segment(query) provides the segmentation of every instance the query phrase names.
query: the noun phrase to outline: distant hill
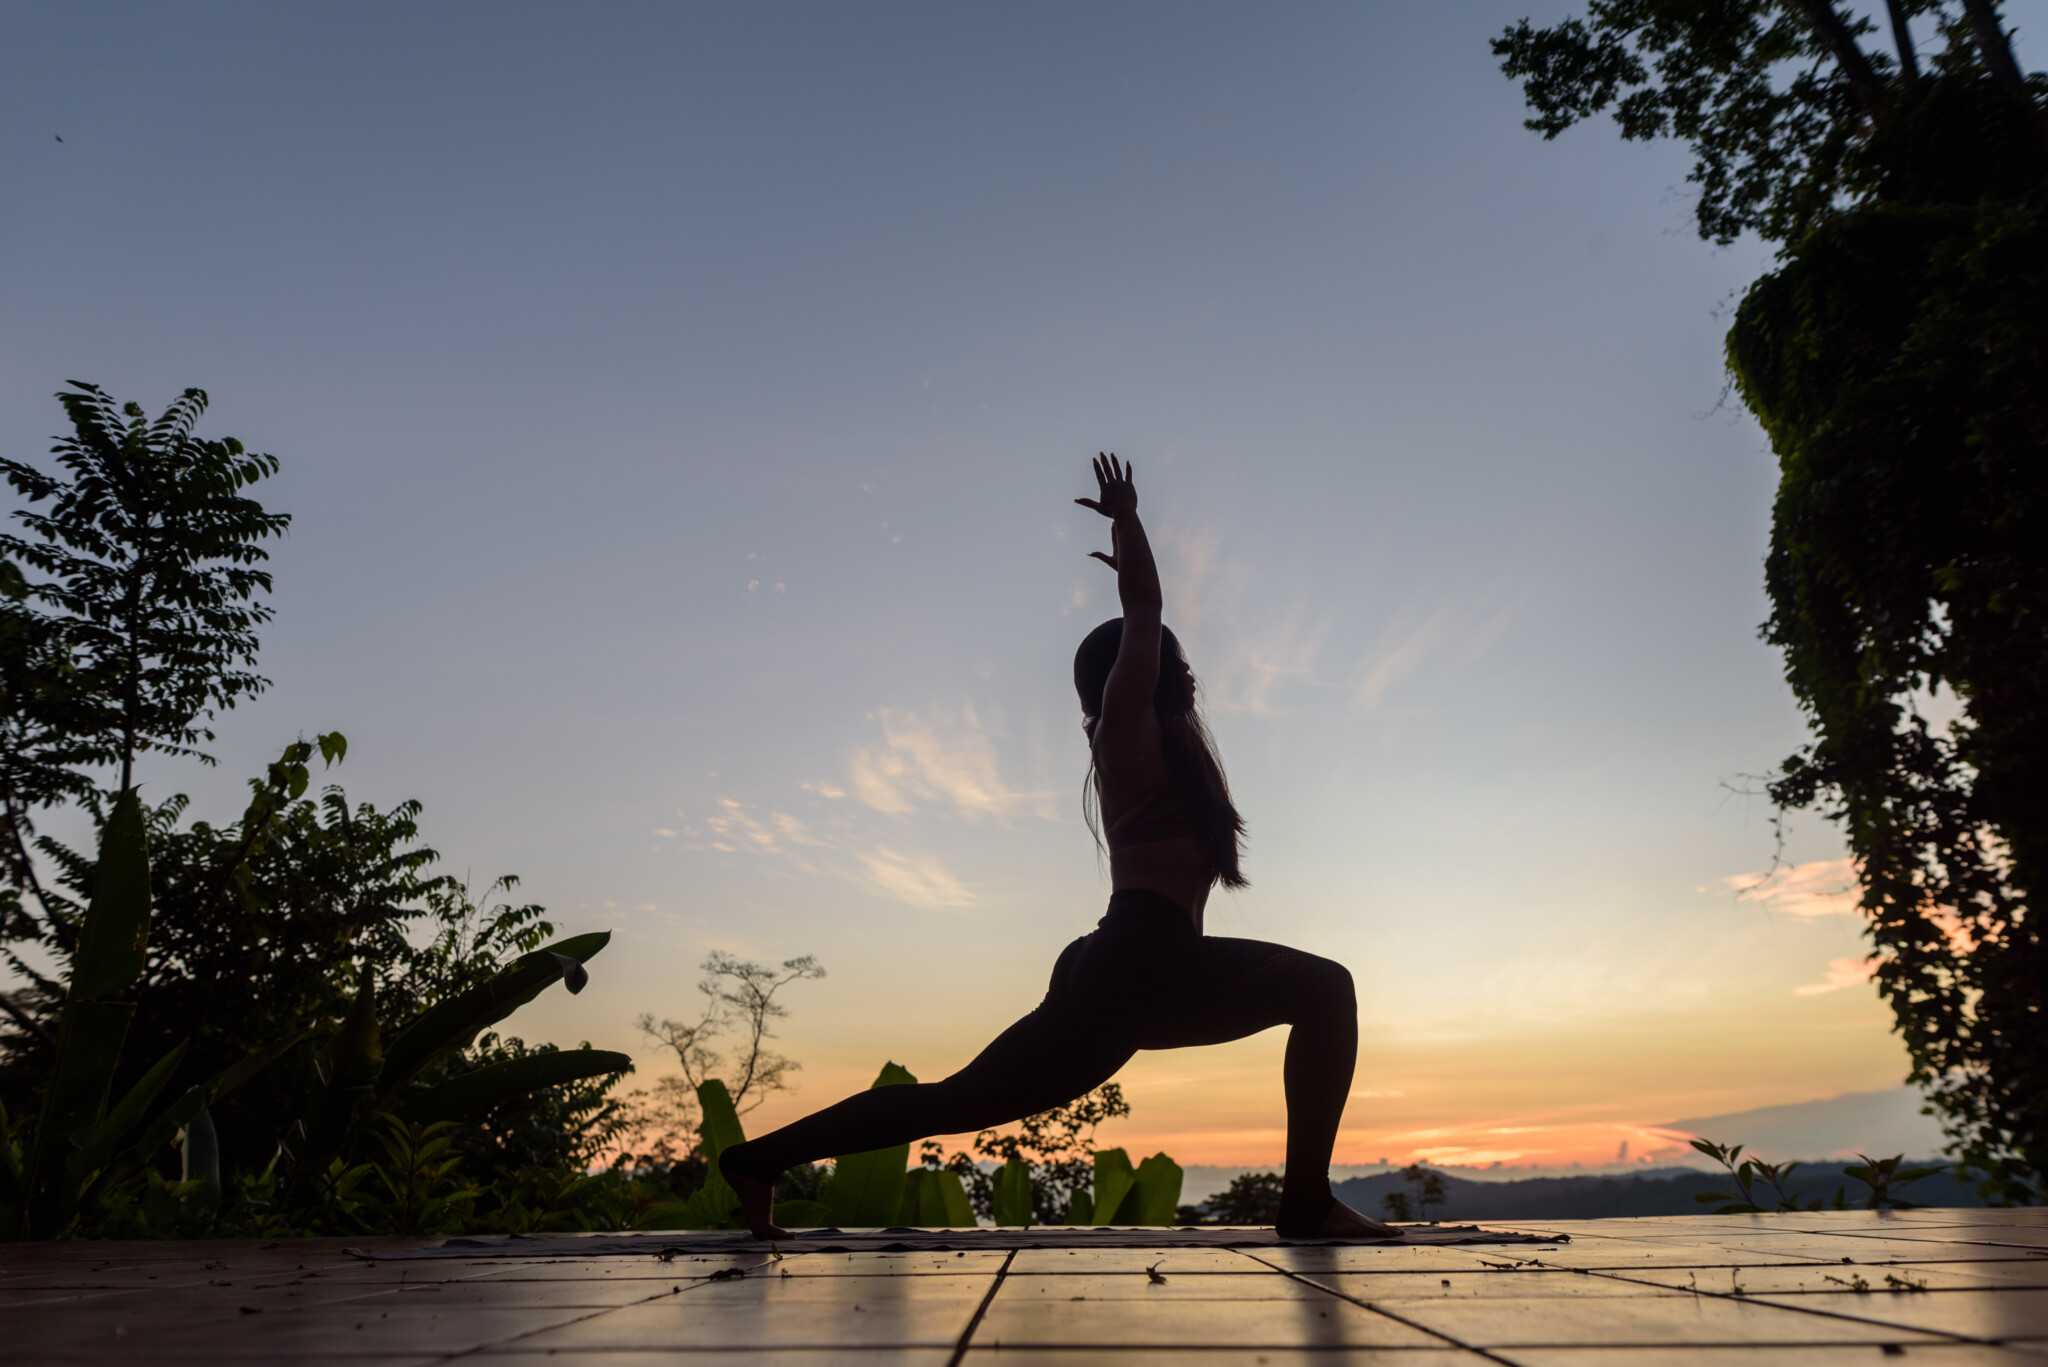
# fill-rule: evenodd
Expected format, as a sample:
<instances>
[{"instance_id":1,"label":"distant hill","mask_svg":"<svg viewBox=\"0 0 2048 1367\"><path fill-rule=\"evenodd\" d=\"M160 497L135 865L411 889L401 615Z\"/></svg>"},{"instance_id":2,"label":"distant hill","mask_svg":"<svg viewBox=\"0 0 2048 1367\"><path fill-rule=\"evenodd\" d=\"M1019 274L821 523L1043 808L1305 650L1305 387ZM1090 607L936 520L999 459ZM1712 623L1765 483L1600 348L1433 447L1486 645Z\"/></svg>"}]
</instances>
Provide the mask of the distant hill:
<instances>
[{"instance_id":1,"label":"distant hill","mask_svg":"<svg viewBox=\"0 0 2048 1367\"><path fill-rule=\"evenodd\" d=\"M1654 1127L1731 1144L1744 1144L1750 1152L1774 1161L1792 1157L1849 1160L1859 1153L1881 1156L1903 1153L1935 1153L1945 1142L1937 1121L1920 1113L1924 1100L1916 1089L1904 1086L1881 1091L1851 1093L1821 1100L1770 1106L1720 1115L1670 1121Z\"/></svg>"},{"instance_id":2,"label":"distant hill","mask_svg":"<svg viewBox=\"0 0 2048 1367\"><path fill-rule=\"evenodd\" d=\"M1549 1177L1502 1181L1471 1181L1438 1169L1448 1194L1445 1206L1432 1212L1433 1218L1465 1221L1617 1218L1701 1213L1713 1208L1694 1201L1695 1194L1727 1188L1727 1176L1676 1167L1626 1174ZM1859 1206L1868 1189L1843 1175L1841 1163L1816 1163L1799 1167L1790 1185L1795 1192L1830 1203L1838 1187L1852 1206ZM1386 1194L1410 1190L1397 1171L1335 1183L1337 1197L1367 1216L1381 1217ZM1946 1169L1911 1185L1903 1194L1921 1205L1982 1207L1984 1201ZM1936 1166L1940 1160L1929 1159L1922 1166Z\"/></svg>"}]
</instances>

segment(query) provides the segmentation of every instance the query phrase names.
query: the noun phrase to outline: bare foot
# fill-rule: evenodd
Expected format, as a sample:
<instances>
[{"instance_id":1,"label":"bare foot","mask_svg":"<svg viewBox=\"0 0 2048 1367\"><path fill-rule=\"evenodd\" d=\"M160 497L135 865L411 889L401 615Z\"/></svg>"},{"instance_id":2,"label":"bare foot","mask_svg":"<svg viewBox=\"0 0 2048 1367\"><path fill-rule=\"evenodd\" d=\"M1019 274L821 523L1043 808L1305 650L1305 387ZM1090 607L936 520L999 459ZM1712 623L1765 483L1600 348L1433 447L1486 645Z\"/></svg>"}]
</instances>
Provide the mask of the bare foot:
<instances>
[{"instance_id":1,"label":"bare foot","mask_svg":"<svg viewBox=\"0 0 2048 1367\"><path fill-rule=\"evenodd\" d=\"M789 1239L791 1235L772 1222L773 1186L721 1166L721 1173L740 1198L741 1212L754 1236L761 1240Z\"/></svg>"},{"instance_id":2,"label":"bare foot","mask_svg":"<svg viewBox=\"0 0 2048 1367\"><path fill-rule=\"evenodd\" d=\"M1317 1235L1342 1238L1371 1239L1403 1239L1403 1230L1369 1219L1338 1200L1317 1229Z\"/></svg>"}]
</instances>

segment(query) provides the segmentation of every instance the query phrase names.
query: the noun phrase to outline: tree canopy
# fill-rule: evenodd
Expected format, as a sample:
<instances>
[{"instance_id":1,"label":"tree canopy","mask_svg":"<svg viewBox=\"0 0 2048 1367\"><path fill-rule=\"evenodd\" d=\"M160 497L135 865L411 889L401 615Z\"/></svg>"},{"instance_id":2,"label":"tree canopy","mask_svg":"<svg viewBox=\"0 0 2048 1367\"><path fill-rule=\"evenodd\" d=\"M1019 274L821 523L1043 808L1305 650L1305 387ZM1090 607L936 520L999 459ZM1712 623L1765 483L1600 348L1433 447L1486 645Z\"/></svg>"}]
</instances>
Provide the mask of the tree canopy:
<instances>
[{"instance_id":1,"label":"tree canopy","mask_svg":"<svg viewBox=\"0 0 2048 1367\"><path fill-rule=\"evenodd\" d=\"M1700 236L1723 243L1749 231L1780 245L1780 265L1749 288L1728 334L1727 361L1736 390L1767 433L1782 470L1765 577L1772 609L1762 635L1782 650L1787 676L1814 739L1784 763L1770 790L1784 808L1818 807L1841 823L1858 866L1877 982L1959 1158L1997 1199L2037 1202L2048 1192L2048 951L2035 907L2048 885L2048 236L2048 78L2019 72L1993 0L1890 0L1890 52L1865 48L1876 27L1821 0L1591 0L1585 17L1540 30L1523 21L1493 44L1507 74L1523 78L1536 130L1547 138L1610 108L1624 138L1680 137L1692 146ZM1933 40L1923 66L1914 26Z\"/></svg>"}]
</instances>

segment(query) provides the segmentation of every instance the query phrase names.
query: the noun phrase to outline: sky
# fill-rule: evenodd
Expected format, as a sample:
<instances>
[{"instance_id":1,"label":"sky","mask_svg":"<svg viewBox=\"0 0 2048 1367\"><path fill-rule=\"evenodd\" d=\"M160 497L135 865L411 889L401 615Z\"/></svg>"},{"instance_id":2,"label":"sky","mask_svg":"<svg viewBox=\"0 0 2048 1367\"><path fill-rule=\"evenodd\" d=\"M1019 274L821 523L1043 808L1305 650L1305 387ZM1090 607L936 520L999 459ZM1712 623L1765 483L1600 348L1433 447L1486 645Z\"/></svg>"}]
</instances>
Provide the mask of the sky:
<instances>
[{"instance_id":1,"label":"sky","mask_svg":"<svg viewBox=\"0 0 2048 1367\"><path fill-rule=\"evenodd\" d=\"M213 397L201 428L279 457L264 503L289 514L261 663L273 687L221 719L217 768L149 766L144 791L232 820L246 779L294 737L340 729L351 749L333 776L358 801L422 800L424 838L477 889L510 872L564 932L613 931L583 995L548 994L512 1021L522 1036L635 1051L640 1085L675 1069L632 1021L693 1014L703 956L819 957L829 976L790 987L779 1046L803 1066L747 1123L756 1132L867 1084L886 1059L937 1079L1037 1002L1057 952L1099 917L1108 883L1079 809L1086 752L1069 680L1072 647L1117 607L1101 520L1075 505L1098 449L1131 458L1166 590L1250 832L1249 889L1211 899L1211 932L1279 940L1346 962L1361 989L1361 1060L1337 1158L1534 1167L1661 1160L1681 1150L1659 1123L1896 1087L1907 1060L1865 975L1841 837L1816 815L1795 815L1780 858L1757 780L1802 743L1802 720L1757 629L1775 467L1759 430L1725 389L1720 338L1768 249L1696 239L1680 146L1623 144L1605 120L1544 144L1486 48L1503 25L1566 5L548 5L5 5L0 17L0 447L36 460L63 422L51 393L78 378L158 410L189 384ZM1120 1075L1134 1112L1101 1139L1208 1165L1276 1163L1284 1134L1278 1031L1212 1050L1141 1055ZM2032 66L2048 3L2008 6Z\"/></svg>"}]
</instances>

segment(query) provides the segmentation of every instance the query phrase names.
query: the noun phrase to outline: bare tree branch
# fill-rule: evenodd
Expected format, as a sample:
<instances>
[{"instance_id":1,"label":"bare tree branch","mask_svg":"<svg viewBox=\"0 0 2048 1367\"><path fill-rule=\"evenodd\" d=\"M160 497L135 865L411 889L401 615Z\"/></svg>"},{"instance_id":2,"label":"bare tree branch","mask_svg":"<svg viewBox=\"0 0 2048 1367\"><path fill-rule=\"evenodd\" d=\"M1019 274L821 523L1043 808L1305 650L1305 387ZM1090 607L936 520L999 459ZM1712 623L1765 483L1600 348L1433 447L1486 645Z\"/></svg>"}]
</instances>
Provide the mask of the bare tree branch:
<instances>
[{"instance_id":1,"label":"bare tree branch","mask_svg":"<svg viewBox=\"0 0 2048 1367\"><path fill-rule=\"evenodd\" d=\"M702 1014L694 1023L643 1015L635 1023L642 1033L675 1052L689 1086L693 1089L714 1075L725 1081L736 1109L743 1115L760 1104L769 1092L786 1088L785 1076L802 1065L766 1046L773 1037L772 1022L787 1017L789 1010L775 999L778 991L794 982L827 976L815 957L806 955L783 962L779 967L743 960L723 951L714 951L701 965L706 974L697 987L707 1000ZM729 1034L739 1036L729 1053L717 1043Z\"/></svg>"}]
</instances>

